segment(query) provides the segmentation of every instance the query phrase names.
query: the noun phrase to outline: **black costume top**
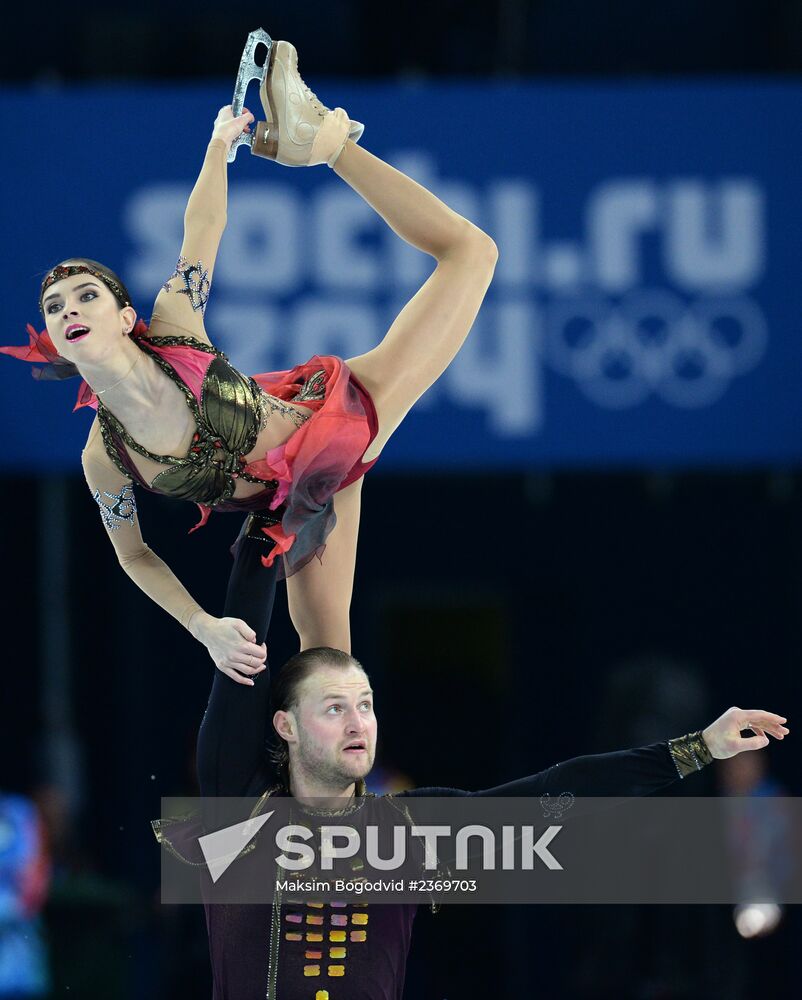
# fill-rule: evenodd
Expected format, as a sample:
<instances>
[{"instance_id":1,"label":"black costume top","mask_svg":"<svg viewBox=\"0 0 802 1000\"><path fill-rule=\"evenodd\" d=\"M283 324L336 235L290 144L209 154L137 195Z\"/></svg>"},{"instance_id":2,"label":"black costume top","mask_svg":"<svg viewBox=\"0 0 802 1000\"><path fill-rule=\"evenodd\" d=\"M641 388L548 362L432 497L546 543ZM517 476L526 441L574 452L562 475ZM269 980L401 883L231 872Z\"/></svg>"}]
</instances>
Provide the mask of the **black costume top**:
<instances>
[{"instance_id":1,"label":"black costume top","mask_svg":"<svg viewBox=\"0 0 802 1000\"><path fill-rule=\"evenodd\" d=\"M206 905L215 1000L401 1000L415 908L413 904L322 904L284 898L279 905ZM276 781L265 749L271 728L268 670L255 678L254 688L238 684L216 669L212 691L198 738L198 773L202 796L260 796ZM445 795L532 796L570 792L577 796L640 796L662 788L712 759L702 741L683 741L671 747L665 742L630 750L575 758L532 775L475 793L447 788L422 788L400 793L395 799ZM247 538L238 550L226 600L225 614L242 618L256 630L258 643L265 639L275 588L275 572L265 573L259 560L263 549ZM169 829L156 825L157 839L169 843Z\"/></svg>"}]
</instances>

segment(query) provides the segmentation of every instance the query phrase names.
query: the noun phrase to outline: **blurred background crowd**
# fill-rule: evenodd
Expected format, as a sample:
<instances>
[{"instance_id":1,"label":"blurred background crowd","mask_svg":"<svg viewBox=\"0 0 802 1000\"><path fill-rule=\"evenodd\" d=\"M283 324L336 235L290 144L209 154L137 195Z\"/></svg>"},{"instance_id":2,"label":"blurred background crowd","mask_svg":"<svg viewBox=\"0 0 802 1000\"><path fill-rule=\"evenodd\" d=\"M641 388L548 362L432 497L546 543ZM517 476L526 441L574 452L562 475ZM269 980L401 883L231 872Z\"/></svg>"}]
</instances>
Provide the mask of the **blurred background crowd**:
<instances>
[{"instance_id":1,"label":"blurred background crowd","mask_svg":"<svg viewBox=\"0 0 802 1000\"><path fill-rule=\"evenodd\" d=\"M576 755L654 742L701 728L732 704L770 709L795 721L802 640L802 408L800 400L802 5L798 0L676 0L672 4L536 0L382 4L309 0L299 6L139 3L135 5L19 7L7 20L0 106L7 146L4 174L3 343L23 343L43 272L71 253L105 261L127 281L144 315L176 259L184 205L218 106L228 103L246 34L258 26L297 45L305 78L328 105L342 104L367 125L363 144L413 173L494 236L502 253L494 287L464 354L395 438L366 482L353 614L354 649L376 688L380 735L374 790L420 785L484 788ZM159 906L159 852L149 828L163 796L195 793L194 742L214 669L203 649L135 588L118 566L79 471L86 413L70 414L77 386L33 384L22 366L4 358L0 373L4 444L0 461L5 652L0 721L0 999L157 1000L210 995L203 912ZM794 907L746 911L731 907L458 907L418 915L406 995L424 1000L460 997L686 1000L801 988L800 919ZM247 372L288 366L317 351L351 354L375 341L429 272L354 207L328 172L287 171L241 153L230 169L230 214L207 316L210 335ZM784 871L795 860L775 797L800 794L800 753L793 740L715 767L671 795L753 795L759 820L732 848L742 863ZM221 610L236 523L221 514L188 540L194 513L156 496L140 498L143 535L209 611ZM279 600L269 654L274 669L295 650L285 602Z\"/></svg>"}]
</instances>

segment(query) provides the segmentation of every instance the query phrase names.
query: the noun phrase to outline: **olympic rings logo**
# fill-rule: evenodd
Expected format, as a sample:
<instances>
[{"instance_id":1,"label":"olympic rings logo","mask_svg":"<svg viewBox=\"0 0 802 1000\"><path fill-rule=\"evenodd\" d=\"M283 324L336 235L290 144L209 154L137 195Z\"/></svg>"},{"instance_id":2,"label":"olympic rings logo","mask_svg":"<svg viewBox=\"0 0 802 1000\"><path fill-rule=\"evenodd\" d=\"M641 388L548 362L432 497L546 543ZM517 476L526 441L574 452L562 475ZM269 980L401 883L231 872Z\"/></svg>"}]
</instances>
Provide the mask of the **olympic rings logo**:
<instances>
[{"instance_id":1,"label":"olympic rings logo","mask_svg":"<svg viewBox=\"0 0 802 1000\"><path fill-rule=\"evenodd\" d=\"M691 409L705 407L720 399L733 379L755 369L767 350L768 334L765 316L756 301L744 296L701 298L689 304L666 289L635 289L615 303L604 297L591 295L563 300L553 300L546 309L545 340L546 360L554 370L574 380L588 399L607 409L623 410L640 404L653 394L675 407Z\"/></svg>"}]
</instances>

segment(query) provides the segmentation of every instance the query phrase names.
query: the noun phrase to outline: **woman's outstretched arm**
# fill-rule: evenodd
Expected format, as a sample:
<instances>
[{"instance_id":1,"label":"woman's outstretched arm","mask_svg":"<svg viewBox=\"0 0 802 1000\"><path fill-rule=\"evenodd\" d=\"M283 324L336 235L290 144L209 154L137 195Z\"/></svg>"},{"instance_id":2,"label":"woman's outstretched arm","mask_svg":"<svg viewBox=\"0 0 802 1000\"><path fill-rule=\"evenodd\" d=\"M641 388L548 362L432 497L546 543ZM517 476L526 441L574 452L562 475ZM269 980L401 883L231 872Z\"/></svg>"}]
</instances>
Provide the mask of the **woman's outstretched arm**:
<instances>
[{"instance_id":1,"label":"woman's outstretched arm","mask_svg":"<svg viewBox=\"0 0 802 1000\"><path fill-rule=\"evenodd\" d=\"M139 525L133 485L130 479L126 479L106 455L97 423L94 423L81 457L87 483L99 508L101 517L122 568L141 590L172 616L206 647L217 667L238 683L253 686L252 677L263 669L266 650L257 643L254 629L246 622L236 618L216 618L206 613L163 561L144 542Z\"/></svg>"},{"instance_id":2,"label":"woman's outstretched arm","mask_svg":"<svg viewBox=\"0 0 802 1000\"><path fill-rule=\"evenodd\" d=\"M232 141L244 130L248 130L254 115L247 111L235 118L230 105L220 109L198 178L188 201L184 218L184 237L175 271L165 283L154 303L150 333L155 336L177 331L210 342L203 323L218 247L227 222L227 157Z\"/></svg>"}]
</instances>

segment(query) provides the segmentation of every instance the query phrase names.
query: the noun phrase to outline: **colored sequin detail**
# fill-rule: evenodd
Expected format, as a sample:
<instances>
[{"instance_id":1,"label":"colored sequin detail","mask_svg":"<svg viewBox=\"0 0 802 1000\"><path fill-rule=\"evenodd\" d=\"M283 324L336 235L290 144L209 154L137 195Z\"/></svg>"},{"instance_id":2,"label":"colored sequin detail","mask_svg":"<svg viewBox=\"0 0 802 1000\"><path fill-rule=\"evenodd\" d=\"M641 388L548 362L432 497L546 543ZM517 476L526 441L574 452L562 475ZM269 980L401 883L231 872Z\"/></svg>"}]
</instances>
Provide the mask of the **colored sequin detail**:
<instances>
[{"instance_id":1,"label":"colored sequin detail","mask_svg":"<svg viewBox=\"0 0 802 1000\"><path fill-rule=\"evenodd\" d=\"M329 951L329 959L345 959L347 951L345 947L332 947Z\"/></svg>"},{"instance_id":2,"label":"colored sequin detail","mask_svg":"<svg viewBox=\"0 0 802 1000\"><path fill-rule=\"evenodd\" d=\"M337 901L329 903L332 908L344 908L348 906L347 902Z\"/></svg>"},{"instance_id":3,"label":"colored sequin detail","mask_svg":"<svg viewBox=\"0 0 802 1000\"><path fill-rule=\"evenodd\" d=\"M330 1000L329 992L325 990L321 990L316 992L315 996L315 1000Z\"/></svg>"},{"instance_id":4,"label":"colored sequin detail","mask_svg":"<svg viewBox=\"0 0 802 1000\"><path fill-rule=\"evenodd\" d=\"M331 931L329 934L329 940L332 942L344 942L346 939L346 931Z\"/></svg>"},{"instance_id":5,"label":"colored sequin detail","mask_svg":"<svg viewBox=\"0 0 802 1000\"><path fill-rule=\"evenodd\" d=\"M329 977L341 977L345 975L345 965L329 965L328 968L327 973Z\"/></svg>"},{"instance_id":6,"label":"colored sequin detail","mask_svg":"<svg viewBox=\"0 0 802 1000\"><path fill-rule=\"evenodd\" d=\"M325 398L325 393L326 371L321 369L309 377L303 384L298 393L294 396L292 401L300 401L321 400Z\"/></svg>"},{"instance_id":7,"label":"colored sequin detail","mask_svg":"<svg viewBox=\"0 0 802 1000\"><path fill-rule=\"evenodd\" d=\"M323 941L323 933L318 933L308 932L306 935L306 941L310 943L318 943Z\"/></svg>"},{"instance_id":8,"label":"colored sequin detail","mask_svg":"<svg viewBox=\"0 0 802 1000\"><path fill-rule=\"evenodd\" d=\"M324 917L316 915L308 914L306 917L306 923L310 925L322 925L324 922Z\"/></svg>"},{"instance_id":9,"label":"colored sequin detail","mask_svg":"<svg viewBox=\"0 0 802 1000\"><path fill-rule=\"evenodd\" d=\"M302 923L304 918L299 914L286 914L285 918L287 922L292 923Z\"/></svg>"},{"instance_id":10,"label":"colored sequin detail","mask_svg":"<svg viewBox=\"0 0 802 1000\"><path fill-rule=\"evenodd\" d=\"M311 977L320 976L320 965L305 965L303 972L305 977Z\"/></svg>"},{"instance_id":11,"label":"colored sequin detail","mask_svg":"<svg viewBox=\"0 0 802 1000\"><path fill-rule=\"evenodd\" d=\"M185 287L177 289L177 293L187 295L194 312L199 310L204 313L208 301L210 286L207 268L205 270L201 261L196 264L192 264L183 256L179 256L175 271L163 286L163 291L171 292L171 281L176 278L182 278Z\"/></svg>"},{"instance_id":12,"label":"colored sequin detail","mask_svg":"<svg viewBox=\"0 0 802 1000\"><path fill-rule=\"evenodd\" d=\"M331 924L335 926L346 926L348 923L348 918L347 914L333 914L330 919L331 919Z\"/></svg>"},{"instance_id":13,"label":"colored sequin detail","mask_svg":"<svg viewBox=\"0 0 802 1000\"><path fill-rule=\"evenodd\" d=\"M309 902L307 905L311 908L315 908L319 909L324 907L325 904L321 902Z\"/></svg>"},{"instance_id":14,"label":"colored sequin detail","mask_svg":"<svg viewBox=\"0 0 802 1000\"><path fill-rule=\"evenodd\" d=\"M299 933L287 932L285 936L287 941L303 941L303 935Z\"/></svg>"},{"instance_id":15,"label":"colored sequin detail","mask_svg":"<svg viewBox=\"0 0 802 1000\"><path fill-rule=\"evenodd\" d=\"M104 491L103 495L110 503L105 502L98 490L94 491L93 498L99 507L102 520L108 531L115 531L123 524L133 524L137 511L133 486L127 483L122 488L119 494Z\"/></svg>"},{"instance_id":16,"label":"colored sequin detail","mask_svg":"<svg viewBox=\"0 0 802 1000\"><path fill-rule=\"evenodd\" d=\"M351 931L349 936L351 942L366 942L366 931L362 930L357 930L355 931Z\"/></svg>"},{"instance_id":17,"label":"colored sequin detail","mask_svg":"<svg viewBox=\"0 0 802 1000\"><path fill-rule=\"evenodd\" d=\"M305 950L305 958L309 960L318 960L322 959L323 955L322 951L318 950Z\"/></svg>"},{"instance_id":18,"label":"colored sequin detail","mask_svg":"<svg viewBox=\"0 0 802 1000\"><path fill-rule=\"evenodd\" d=\"M354 925L366 925L368 922L368 914L356 912L352 914L351 920Z\"/></svg>"}]
</instances>

